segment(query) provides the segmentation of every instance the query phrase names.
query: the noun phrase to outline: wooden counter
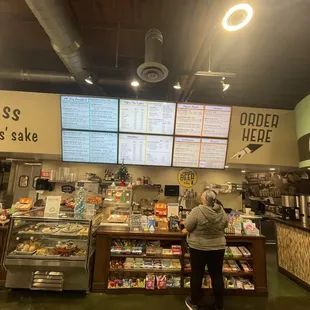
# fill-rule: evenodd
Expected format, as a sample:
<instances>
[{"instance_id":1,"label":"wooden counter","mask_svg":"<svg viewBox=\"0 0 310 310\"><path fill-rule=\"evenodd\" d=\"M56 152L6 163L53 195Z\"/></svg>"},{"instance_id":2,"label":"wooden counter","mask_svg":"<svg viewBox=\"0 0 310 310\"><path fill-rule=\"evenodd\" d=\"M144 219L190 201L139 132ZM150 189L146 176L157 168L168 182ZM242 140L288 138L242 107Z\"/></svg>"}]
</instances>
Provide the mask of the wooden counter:
<instances>
[{"instance_id":1,"label":"wooden counter","mask_svg":"<svg viewBox=\"0 0 310 310\"><path fill-rule=\"evenodd\" d=\"M310 225L295 221L287 221L279 219L275 219L277 235L277 241L278 263L279 271L309 291L310 291Z\"/></svg>"},{"instance_id":2,"label":"wooden counter","mask_svg":"<svg viewBox=\"0 0 310 310\"><path fill-rule=\"evenodd\" d=\"M185 250L186 234L179 232L156 232L152 233L138 232L104 231L106 230L98 229L96 236L96 251L94 267L93 281L92 290L97 292L120 293L135 293L168 294L189 294L189 288L176 288L164 290L154 290L150 291L143 289L108 289L108 281L110 269L110 252L112 239L133 239L174 241L182 246L182 256L179 256L182 266L184 266L184 261L187 257L184 256ZM262 295L267 294L266 258L265 251L265 236L230 235L226 235L227 245L246 246L252 254L252 258L251 258L253 270L252 276L255 287L255 291L234 290L226 290L227 294L238 295ZM184 274L183 269L182 267L181 276L183 282ZM207 294L211 293L211 289L205 289ZM230 274L234 276L239 274ZM244 271L242 275L245 275Z\"/></svg>"}]
</instances>

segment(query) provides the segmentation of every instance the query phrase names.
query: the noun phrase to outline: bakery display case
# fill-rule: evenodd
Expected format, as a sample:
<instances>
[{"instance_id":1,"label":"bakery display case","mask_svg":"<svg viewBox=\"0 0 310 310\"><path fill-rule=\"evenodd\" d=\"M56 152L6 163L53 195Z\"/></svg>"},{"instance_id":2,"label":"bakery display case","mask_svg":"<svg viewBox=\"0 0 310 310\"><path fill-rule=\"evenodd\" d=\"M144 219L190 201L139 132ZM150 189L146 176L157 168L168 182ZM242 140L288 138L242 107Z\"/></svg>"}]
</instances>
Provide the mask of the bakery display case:
<instances>
[{"instance_id":1,"label":"bakery display case","mask_svg":"<svg viewBox=\"0 0 310 310\"><path fill-rule=\"evenodd\" d=\"M33 290L80 290L85 291L89 290L92 271L92 265L95 249L95 233L98 226L98 215L94 214L90 215L76 215L72 212L66 212L60 213L58 217L51 218L45 217L42 208L22 214L13 215L10 225L4 260L4 265L7 270L6 287L11 288L27 288Z\"/></svg>"},{"instance_id":2,"label":"bakery display case","mask_svg":"<svg viewBox=\"0 0 310 310\"><path fill-rule=\"evenodd\" d=\"M106 191L106 198L104 198L102 219L100 225L102 229L109 230L130 230L130 216L132 209L132 199L133 191L131 188L121 187L114 187L110 186Z\"/></svg>"}]
</instances>

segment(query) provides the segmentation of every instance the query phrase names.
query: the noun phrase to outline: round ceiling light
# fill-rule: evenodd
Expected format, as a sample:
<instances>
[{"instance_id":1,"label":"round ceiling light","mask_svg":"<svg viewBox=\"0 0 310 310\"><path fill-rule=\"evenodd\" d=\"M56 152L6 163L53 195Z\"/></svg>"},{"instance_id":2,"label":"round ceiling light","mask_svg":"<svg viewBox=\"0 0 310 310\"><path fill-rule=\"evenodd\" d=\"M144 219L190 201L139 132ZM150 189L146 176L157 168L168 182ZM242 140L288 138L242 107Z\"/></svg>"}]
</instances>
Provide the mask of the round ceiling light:
<instances>
[{"instance_id":1,"label":"round ceiling light","mask_svg":"<svg viewBox=\"0 0 310 310\"><path fill-rule=\"evenodd\" d=\"M252 18L254 13L253 9L250 5L245 3L241 3L234 6L228 10L224 17L222 21L222 25L225 30L230 31L236 31L244 27L249 23Z\"/></svg>"}]
</instances>

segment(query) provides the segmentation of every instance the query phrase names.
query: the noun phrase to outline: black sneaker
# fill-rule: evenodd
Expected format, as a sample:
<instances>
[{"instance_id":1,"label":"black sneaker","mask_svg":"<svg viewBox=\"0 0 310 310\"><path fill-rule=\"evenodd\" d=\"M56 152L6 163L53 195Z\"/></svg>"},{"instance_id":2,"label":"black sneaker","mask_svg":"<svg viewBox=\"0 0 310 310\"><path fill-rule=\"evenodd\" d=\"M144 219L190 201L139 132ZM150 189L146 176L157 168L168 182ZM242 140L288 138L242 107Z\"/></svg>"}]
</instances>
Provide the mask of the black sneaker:
<instances>
[{"instance_id":1,"label":"black sneaker","mask_svg":"<svg viewBox=\"0 0 310 310\"><path fill-rule=\"evenodd\" d=\"M191 299L188 295L185 300L185 303L188 309L191 310L198 310L198 306L193 304L192 305Z\"/></svg>"}]
</instances>

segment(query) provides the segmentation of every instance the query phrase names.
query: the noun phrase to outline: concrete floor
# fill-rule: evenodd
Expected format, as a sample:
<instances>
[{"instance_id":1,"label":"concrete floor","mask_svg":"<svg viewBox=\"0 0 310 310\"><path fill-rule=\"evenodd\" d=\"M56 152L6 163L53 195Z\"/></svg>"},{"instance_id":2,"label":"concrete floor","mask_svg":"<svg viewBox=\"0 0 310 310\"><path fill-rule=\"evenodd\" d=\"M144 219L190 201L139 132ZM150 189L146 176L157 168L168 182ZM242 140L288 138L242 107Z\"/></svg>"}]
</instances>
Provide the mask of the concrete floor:
<instances>
[{"instance_id":1,"label":"concrete floor","mask_svg":"<svg viewBox=\"0 0 310 310\"><path fill-rule=\"evenodd\" d=\"M0 292L0 310L99 310L140 310L145 309L149 310L168 309L187 309L184 304L184 296L164 296L124 295L116 295L97 294L91 293L85 296L80 294L66 293L37 292L21 291L10 291L4 290ZM268 297L227 297L225 301L225 310L310 310L310 294L284 276L278 273L276 267L276 259L274 250L268 246L267 254L269 295Z\"/></svg>"}]
</instances>

